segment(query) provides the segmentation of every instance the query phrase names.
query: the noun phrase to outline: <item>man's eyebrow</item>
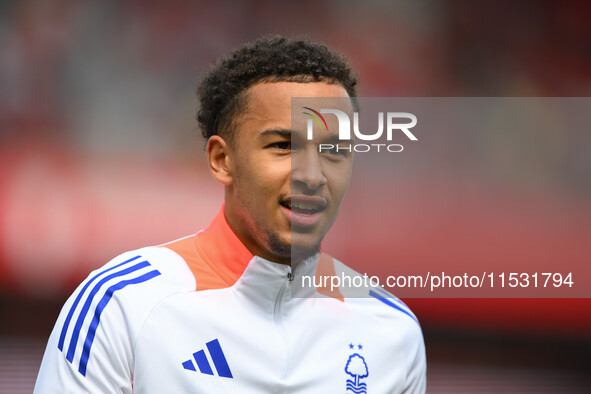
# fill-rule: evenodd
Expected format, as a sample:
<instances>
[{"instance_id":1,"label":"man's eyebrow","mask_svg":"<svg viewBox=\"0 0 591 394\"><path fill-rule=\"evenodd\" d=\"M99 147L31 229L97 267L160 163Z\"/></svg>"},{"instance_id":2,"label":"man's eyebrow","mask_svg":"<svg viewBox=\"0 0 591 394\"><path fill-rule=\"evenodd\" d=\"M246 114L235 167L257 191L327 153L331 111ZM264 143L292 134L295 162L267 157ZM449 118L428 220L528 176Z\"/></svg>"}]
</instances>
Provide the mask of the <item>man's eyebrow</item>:
<instances>
[{"instance_id":1,"label":"man's eyebrow","mask_svg":"<svg viewBox=\"0 0 591 394\"><path fill-rule=\"evenodd\" d=\"M292 130L284 129L268 129L258 134L258 137L264 137L269 136L276 135L284 137L291 137L293 133L293 131Z\"/></svg>"},{"instance_id":2,"label":"man's eyebrow","mask_svg":"<svg viewBox=\"0 0 591 394\"><path fill-rule=\"evenodd\" d=\"M341 142L347 143L351 143L355 142L351 139L349 140L340 140L339 138L339 134L331 134L325 138L322 139L321 143L324 143L333 144Z\"/></svg>"}]
</instances>

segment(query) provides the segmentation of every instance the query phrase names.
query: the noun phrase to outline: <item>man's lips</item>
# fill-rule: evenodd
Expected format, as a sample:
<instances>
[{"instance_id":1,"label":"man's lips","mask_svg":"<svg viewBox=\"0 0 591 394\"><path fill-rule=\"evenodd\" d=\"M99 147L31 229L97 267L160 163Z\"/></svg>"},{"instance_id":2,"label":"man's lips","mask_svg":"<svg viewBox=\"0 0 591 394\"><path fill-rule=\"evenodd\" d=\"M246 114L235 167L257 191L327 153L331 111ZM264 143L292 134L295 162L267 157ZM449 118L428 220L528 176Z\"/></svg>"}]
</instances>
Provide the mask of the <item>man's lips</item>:
<instances>
[{"instance_id":1,"label":"man's lips","mask_svg":"<svg viewBox=\"0 0 591 394\"><path fill-rule=\"evenodd\" d=\"M279 202L293 225L301 227L312 227L316 225L320 219L322 211L326 209L328 202L324 197L317 196L293 195Z\"/></svg>"},{"instance_id":2,"label":"man's lips","mask_svg":"<svg viewBox=\"0 0 591 394\"><path fill-rule=\"evenodd\" d=\"M325 209L328 203L326 198L319 196L293 195L289 197L280 201L281 205L291 210L295 213L306 214L312 214L321 211Z\"/></svg>"}]
</instances>

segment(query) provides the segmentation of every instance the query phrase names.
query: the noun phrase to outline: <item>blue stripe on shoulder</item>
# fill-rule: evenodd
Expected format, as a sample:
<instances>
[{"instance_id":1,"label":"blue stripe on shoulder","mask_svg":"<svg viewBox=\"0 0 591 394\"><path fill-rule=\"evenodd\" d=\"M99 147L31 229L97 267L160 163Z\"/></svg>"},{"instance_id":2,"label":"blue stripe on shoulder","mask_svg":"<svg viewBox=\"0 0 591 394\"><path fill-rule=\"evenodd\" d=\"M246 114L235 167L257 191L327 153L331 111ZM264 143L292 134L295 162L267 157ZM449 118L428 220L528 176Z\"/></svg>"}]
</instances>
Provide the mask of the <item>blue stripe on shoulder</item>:
<instances>
[{"instance_id":1,"label":"blue stripe on shoulder","mask_svg":"<svg viewBox=\"0 0 591 394\"><path fill-rule=\"evenodd\" d=\"M84 304L74 327L72 336L66 357L69 362L72 362L82 326L91 306L92 303L95 296L103 285L110 280L133 272L150 265L146 260L130 267L111 274L100 280L94 287L89 294Z\"/></svg>"},{"instance_id":2,"label":"blue stripe on shoulder","mask_svg":"<svg viewBox=\"0 0 591 394\"><path fill-rule=\"evenodd\" d=\"M79 367L79 372L84 376L86 376L86 371L92 345L95 337L96 331L100 323L100 318L103 311L111 299L115 292L124 288L129 285L141 283L149 280L161 274L158 270L154 270L135 278L121 281L109 287L106 292L97 305L87 335L85 339Z\"/></svg>"},{"instance_id":3,"label":"blue stripe on shoulder","mask_svg":"<svg viewBox=\"0 0 591 394\"><path fill-rule=\"evenodd\" d=\"M401 300L384 290L378 287L375 287L374 290L375 291L380 294L385 298L387 298L404 308L408 311L410 312L410 308Z\"/></svg>"},{"instance_id":4,"label":"blue stripe on shoulder","mask_svg":"<svg viewBox=\"0 0 591 394\"><path fill-rule=\"evenodd\" d=\"M85 299L74 326L67 351L66 358L72 364L74 357L84 322L90 311L94 298L105 285L108 282L116 278L135 272L151 265L148 261L144 261L131 265L131 264L142 256L138 255L123 262L103 270L99 272L88 280L77 295L75 300L69 310L60 334L58 345L58 349L63 352L69 326L80 303ZM100 318L102 313L116 291L120 290L129 285L145 282L162 274L157 270L153 270L135 278L129 279L124 279L108 287L104 294L95 307L92 319L87 333L84 342L81 343L82 347L82 354L80 358L79 371L83 376L86 376L86 370L93 342L100 323ZM87 291L96 280L99 281L93 286L88 295L85 295ZM119 268L123 268L119 270L106 275Z\"/></svg>"},{"instance_id":5,"label":"blue stripe on shoulder","mask_svg":"<svg viewBox=\"0 0 591 394\"><path fill-rule=\"evenodd\" d=\"M413 319L417 324L419 323L415 316L409 311L394 303L392 298L386 298L382 296L384 295L379 294L373 290L370 290L369 295L377 299L383 303L407 315Z\"/></svg>"},{"instance_id":6,"label":"blue stripe on shoulder","mask_svg":"<svg viewBox=\"0 0 591 394\"><path fill-rule=\"evenodd\" d=\"M142 256L138 255L121 263L109 268L102 271L98 273L89 280L87 282L78 294L74 302L69 311L62 329L59 340L58 345L58 349L63 352L63 347L65 340L66 334L70 323L74 313L84 294L89 287L96 279L110 271L111 271L121 266L131 262L141 257Z\"/></svg>"}]
</instances>

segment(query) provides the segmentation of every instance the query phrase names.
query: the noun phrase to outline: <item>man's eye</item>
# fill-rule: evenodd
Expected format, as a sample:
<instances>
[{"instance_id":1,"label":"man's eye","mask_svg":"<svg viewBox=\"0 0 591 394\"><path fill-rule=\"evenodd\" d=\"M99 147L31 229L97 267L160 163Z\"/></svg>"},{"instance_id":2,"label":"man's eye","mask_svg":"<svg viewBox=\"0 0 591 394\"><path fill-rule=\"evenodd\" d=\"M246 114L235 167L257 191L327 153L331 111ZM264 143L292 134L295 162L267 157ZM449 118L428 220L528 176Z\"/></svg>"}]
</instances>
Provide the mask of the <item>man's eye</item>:
<instances>
[{"instance_id":1,"label":"man's eye","mask_svg":"<svg viewBox=\"0 0 591 394\"><path fill-rule=\"evenodd\" d=\"M350 149L351 149L350 145L336 145L327 149L323 149L322 152L337 156L346 156L350 154Z\"/></svg>"},{"instance_id":2,"label":"man's eye","mask_svg":"<svg viewBox=\"0 0 591 394\"><path fill-rule=\"evenodd\" d=\"M270 148L274 148L282 150L290 150L291 148L291 142L289 141L283 141L279 142L276 142L269 145Z\"/></svg>"}]
</instances>

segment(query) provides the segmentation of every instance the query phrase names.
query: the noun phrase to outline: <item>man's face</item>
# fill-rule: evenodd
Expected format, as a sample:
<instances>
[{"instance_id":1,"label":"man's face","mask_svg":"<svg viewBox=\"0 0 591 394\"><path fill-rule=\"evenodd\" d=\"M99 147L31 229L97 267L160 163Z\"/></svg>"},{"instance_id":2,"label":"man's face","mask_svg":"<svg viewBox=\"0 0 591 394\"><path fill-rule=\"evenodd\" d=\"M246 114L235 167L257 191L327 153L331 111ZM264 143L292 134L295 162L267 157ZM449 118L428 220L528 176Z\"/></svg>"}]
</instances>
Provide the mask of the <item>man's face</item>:
<instances>
[{"instance_id":1,"label":"man's face","mask_svg":"<svg viewBox=\"0 0 591 394\"><path fill-rule=\"evenodd\" d=\"M333 222L349 183L352 167L352 154L346 151L318 153L318 144L329 140L333 144L338 131L336 120L328 119L330 133L314 133L314 140L306 140L307 124L304 117L292 125L291 112L291 97L349 97L341 85L323 83L272 82L256 84L249 89L246 109L235 121L234 139L228 147L229 167L232 181L226 188L226 217L231 227L251 252L272 261L290 263L292 257L299 259L317 253L321 241Z\"/></svg>"}]
</instances>

